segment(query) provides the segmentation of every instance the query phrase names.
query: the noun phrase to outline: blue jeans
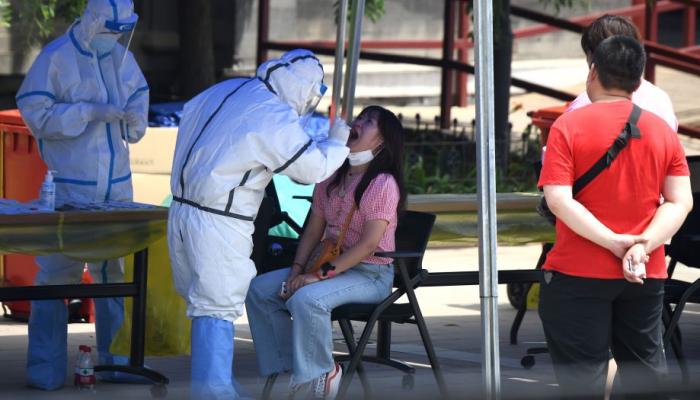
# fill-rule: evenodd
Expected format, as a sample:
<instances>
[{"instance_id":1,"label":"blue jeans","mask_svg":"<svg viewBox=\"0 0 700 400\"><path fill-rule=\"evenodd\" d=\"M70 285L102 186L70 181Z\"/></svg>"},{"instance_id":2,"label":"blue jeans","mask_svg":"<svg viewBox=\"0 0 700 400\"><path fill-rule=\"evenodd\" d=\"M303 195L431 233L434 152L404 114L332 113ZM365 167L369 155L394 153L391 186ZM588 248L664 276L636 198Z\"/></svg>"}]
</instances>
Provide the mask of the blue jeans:
<instances>
[{"instance_id":1,"label":"blue jeans","mask_svg":"<svg viewBox=\"0 0 700 400\"><path fill-rule=\"evenodd\" d=\"M334 369L331 315L333 309L346 303L379 303L391 293L394 273L394 266L362 263L330 279L313 283L303 287L286 301L279 297L281 285L288 275L289 268L273 271L256 277L251 283L246 301L246 309L258 360L260 371L263 376L289 371L293 371L291 384L297 385L308 382Z\"/></svg>"}]
</instances>

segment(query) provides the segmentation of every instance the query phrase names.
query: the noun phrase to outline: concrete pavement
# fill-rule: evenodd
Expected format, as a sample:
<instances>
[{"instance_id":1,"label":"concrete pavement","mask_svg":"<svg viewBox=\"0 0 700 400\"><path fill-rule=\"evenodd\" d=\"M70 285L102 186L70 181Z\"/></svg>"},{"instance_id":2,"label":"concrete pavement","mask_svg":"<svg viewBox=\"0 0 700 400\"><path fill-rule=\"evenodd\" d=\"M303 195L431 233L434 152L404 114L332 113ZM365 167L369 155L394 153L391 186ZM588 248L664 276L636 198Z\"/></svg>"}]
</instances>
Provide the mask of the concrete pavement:
<instances>
[{"instance_id":1,"label":"concrete pavement","mask_svg":"<svg viewBox=\"0 0 700 400\"><path fill-rule=\"evenodd\" d=\"M450 392L454 398L481 399L481 331L479 291L476 286L422 288L418 289L418 297L439 357ZM23 386L27 347L26 324L0 319L0 357L3 367L0 377L0 399L74 399L89 398L112 399L150 399L149 385L115 384L98 382L95 393L77 392L72 386L72 368L79 344L95 344L92 324L69 324L69 369L65 388L54 392L43 392ZM539 319L534 311L527 313L520 331L518 345L509 345L509 329L516 311L508 303L504 285L499 288L499 319L502 391L505 399L538 399L549 398L555 395L557 388L548 354L534 356L537 364L530 369L521 368L520 360L528 348L544 345L544 338ZM395 325L393 329L392 353L396 358L410 362L416 368L415 381L412 389L404 388L402 373L386 367L367 366L370 383L376 398L426 399L437 398L437 388L416 328L412 325L401 326ZM234 367L236 376L253 397L259 397L265 381L258 376L254 350L245 316L236 323L236 353ZM430 271L437 272L464 270L478 270L477 248L436 248L427 250L424 264ZM170 377L168 399L188 398L189 356L168 357L147 357L146 364ZM700 383L700 307L690 305L681 320L686 356L691 359L692 380ZM533 268L541 251L538 245L498 248L498 262L502 269ZM679 265L676 274L677 279L693 280L700 277L700 271ZM282 376L275 387L274 398L285 398L287 378ZM670 380L677 383L680 379L676 361L669 353ZM349 398L362 398L360 380L353 380ZM336 327L334 334L337 352L345 351L340 332ZM361 332L362 324L355 324L356 335ZM368 353L375 348L371 344Z\"/></svg>"}]
</instances>

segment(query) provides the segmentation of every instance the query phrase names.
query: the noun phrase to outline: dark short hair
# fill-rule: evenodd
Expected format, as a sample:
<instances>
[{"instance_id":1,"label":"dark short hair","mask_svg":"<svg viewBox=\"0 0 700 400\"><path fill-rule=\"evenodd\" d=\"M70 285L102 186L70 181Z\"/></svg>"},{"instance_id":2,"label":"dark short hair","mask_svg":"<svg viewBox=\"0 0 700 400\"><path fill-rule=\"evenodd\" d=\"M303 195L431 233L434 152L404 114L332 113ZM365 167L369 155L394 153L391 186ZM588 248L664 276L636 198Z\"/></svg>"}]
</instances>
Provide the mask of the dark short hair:
<instances>
[{"instance_id":1,"label":"dark short hair","mask_svg":"<svg viewBox=\"0 0 700 400\"><path fill-rule=\"evenodd\" d=\"M592 61L596 68L600 82L605 89L622 89L629 93L634 92L640 84L646 60L644 49L638 41L630 37L615 35L604 40L599 44L594 52Z\"/></svg>"},{"instance_id":2,"label":"dark short hair","mask_svg":"<svg viewBox=\"0 0 700 400\"><path fill-rule=\"evenodd\" d=\"M606 14L593 21L589 26L584 29L581 39L581 46L584 52L587 56L591 56L600 43L607 38L611 36L618 35L629 37L641 42L641 36L637 28L629 18L615 15Z\"/></svg>"}]
</instances>

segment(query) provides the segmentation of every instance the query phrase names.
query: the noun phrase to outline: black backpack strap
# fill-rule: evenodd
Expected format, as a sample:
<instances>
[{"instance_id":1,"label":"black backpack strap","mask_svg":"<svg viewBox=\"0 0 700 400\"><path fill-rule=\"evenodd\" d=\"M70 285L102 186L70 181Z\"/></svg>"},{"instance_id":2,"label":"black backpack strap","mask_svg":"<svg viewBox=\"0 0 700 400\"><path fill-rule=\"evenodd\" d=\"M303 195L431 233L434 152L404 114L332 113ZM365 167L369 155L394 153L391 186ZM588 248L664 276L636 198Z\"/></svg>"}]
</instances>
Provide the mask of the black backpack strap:
<instances>
[{"instance_id":1,"label":"black backpack strap","mask_svg":"<svg viewBox=\"0 0 700 400\"><path fill-rule=\"evenodd\" d=\"M578 193L588 184L599 175L602 171L610 166L612 162L618 155L622 149L626 147L630 138L641 138L641 134L637 125L642 110L635 104L633 104L632 110L628 119L622 131L614 141L612 145L600 159L585 173L574 182L572 193L573 197Z\"/></svg>"}]
</instances>

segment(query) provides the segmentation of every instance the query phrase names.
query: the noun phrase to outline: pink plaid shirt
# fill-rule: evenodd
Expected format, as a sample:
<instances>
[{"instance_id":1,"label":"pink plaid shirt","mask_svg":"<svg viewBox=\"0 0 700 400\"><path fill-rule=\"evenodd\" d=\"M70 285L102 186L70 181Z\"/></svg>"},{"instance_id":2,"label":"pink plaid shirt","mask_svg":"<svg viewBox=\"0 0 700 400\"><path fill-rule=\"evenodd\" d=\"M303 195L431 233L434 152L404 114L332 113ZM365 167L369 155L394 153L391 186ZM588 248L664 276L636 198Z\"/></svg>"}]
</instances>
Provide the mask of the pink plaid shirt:
<instances>
[{"instance_id":1,"label":"pink plaid shirt","mask_svg":"<svg viewBox=\"0 0 700 400\"><path fill-rule=\"evenodd\" d=\"M385 232L378 245L376 251L395 251L395 242L394 237L397 221L397 207L400 196L398 185L391 174L380 174L371 181L364 193L359 206L353 215L343 241L342 246L343 251L355 246L360 240L364 224L368 221L380 219L389 223ZM326 222L324 237L338 238L341 229L354 201L354 191L362 175L358 174L346 178L344 189L337 187L333 189L330 196L326 196L326 190L334 176L316 186L313 195L312 212L323 217ZM380 264L392 263L393 259L370 255L361 261L365 263Z\"/></svg>"}]
</instances>

